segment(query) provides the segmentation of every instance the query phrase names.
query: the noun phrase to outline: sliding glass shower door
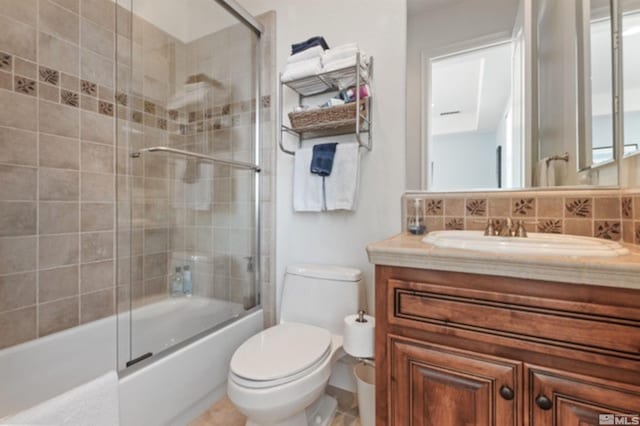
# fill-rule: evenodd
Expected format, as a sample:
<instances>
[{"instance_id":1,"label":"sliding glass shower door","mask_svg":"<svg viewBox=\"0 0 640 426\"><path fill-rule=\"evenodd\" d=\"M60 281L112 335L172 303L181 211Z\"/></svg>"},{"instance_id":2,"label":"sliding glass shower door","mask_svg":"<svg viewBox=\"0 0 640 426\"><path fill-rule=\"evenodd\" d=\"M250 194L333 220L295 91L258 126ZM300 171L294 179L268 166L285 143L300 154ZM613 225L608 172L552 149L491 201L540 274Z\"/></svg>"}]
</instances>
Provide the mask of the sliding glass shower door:
<instances>
[{"instance_id":1,"label":"sliding glass shower door","mask_svg":"<svg viewBox=\"0 0 640 426\"><path fill-rule=\"evenodd\" d=\"M259 211L258 207L259 181L259 31L230 11L229 6L212 0L161 1L151 0L130 0L118 7L117 71L118 219L118 279L119 365L121 369L163 351L182 345L259 305Z\"/></svg>"}]
</instances>

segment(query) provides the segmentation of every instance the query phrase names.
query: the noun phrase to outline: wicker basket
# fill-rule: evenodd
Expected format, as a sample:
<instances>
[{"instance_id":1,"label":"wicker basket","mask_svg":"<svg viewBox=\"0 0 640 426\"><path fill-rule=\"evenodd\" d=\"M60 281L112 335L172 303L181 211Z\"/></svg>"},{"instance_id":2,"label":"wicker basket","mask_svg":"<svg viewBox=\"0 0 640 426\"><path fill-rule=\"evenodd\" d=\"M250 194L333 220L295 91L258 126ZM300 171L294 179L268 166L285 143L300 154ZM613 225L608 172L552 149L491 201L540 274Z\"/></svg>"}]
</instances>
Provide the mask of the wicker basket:
<instances>
[{"instance_id":1,"label":"wicker basket","mask_svg":"<svg viewBox=\"0 0 640 426\"><path fill-rule=\"evenodd\" d=\"M296 131L316 131L340 128L351 125L355 125L356 119L356 102L346 104L327 108L315 109L310 111L296 112L288 113L292 129ZM368 102L360 101L360 116L366 116Z\"/></svg>"}]
</instances>

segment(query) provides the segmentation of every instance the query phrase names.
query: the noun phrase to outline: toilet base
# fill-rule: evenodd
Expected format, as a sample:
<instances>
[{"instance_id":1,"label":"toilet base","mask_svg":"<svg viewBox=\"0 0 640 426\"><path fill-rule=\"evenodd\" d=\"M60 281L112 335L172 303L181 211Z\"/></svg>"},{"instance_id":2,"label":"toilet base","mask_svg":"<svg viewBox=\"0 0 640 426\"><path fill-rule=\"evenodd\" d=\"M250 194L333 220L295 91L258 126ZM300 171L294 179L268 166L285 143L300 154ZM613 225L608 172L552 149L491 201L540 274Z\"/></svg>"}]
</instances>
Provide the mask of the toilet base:
<instances>
[{"instance_id":1,"label":"toilet base","mask_svg":"<svg viewBox=\"0 0 640 426\"><path fill-rule=\"evenodd\" d=\"M269 424L268 426L329 426L334 417L337 410L337 400L326 394L324 394L312 404L303 412L297 414L287 419L274 424ZM266 424L256 423L248 419L246 426L267 426Z\"/></svg>"}]
</instances>

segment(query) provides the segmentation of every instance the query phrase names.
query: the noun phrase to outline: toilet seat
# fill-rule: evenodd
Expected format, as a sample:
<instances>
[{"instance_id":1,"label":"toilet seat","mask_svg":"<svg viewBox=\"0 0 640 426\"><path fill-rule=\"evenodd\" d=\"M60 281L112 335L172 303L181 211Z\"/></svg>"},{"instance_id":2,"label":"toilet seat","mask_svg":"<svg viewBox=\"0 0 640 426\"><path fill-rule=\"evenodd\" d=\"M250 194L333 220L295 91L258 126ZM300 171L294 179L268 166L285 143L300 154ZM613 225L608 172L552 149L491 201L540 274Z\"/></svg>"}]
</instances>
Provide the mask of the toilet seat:
<instances>
[{"instance_id":1,"label":"toilet seat","mask_svg":"<svg viewBox=\"0 0 640 426\"><path fill-rule=\"evenodd\" d=\"M230 368L231 372L230 378L240 386L257 389L272 387L293 381L308 374L324 362L331 353L331 334L328 330L315 326L298 323L282 323L261 332L249 339L237 349L232 358Z\"/></svg>"}]
</instances>

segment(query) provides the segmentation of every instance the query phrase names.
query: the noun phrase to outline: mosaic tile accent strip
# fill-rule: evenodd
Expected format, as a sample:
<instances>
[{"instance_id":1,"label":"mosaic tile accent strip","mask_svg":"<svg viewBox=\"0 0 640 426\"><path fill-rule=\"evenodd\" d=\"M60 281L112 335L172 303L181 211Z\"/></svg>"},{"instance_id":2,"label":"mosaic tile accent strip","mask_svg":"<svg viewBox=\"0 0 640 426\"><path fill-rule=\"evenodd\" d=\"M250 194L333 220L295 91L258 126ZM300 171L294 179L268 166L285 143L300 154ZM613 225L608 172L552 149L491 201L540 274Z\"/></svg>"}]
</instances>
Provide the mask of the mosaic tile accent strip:
<instances>
[{"instance_id":1,"label":"mosaic tile accent strip","mask_svg":"<svg viewBox=\"0 0 640 426\"><path fill-rule=\"evenodd\" d=\"M14 78L14 91L35 96L37 93L36 89L37 85L35 81L24 77L16 76Z\"/></svg>"},{"instance_id":2,"label":"mosaic tile accent strip","mask_svg":"<svg viewBox=\"0 0 640 426\"><path fill-rule=\"evenodd\" d=\"M81 83L81 92L88 95L93 96L97 96L97 84L95 83L89 82L91 81L82 80Z\"/></svg>"},{"instance_id":3,"label":"mosaic tile accent strip","mask_svg":"<svg viewBox=\"0 0 640 426\"><path fill-rule=\"evenodd\" d=\"M12 56L9 54L2 52L0 52L0 69L11 72L12 68Z\"/></svg>"},{"instance_id":4,"label":"mosaic tile accent strip","mask_svg":"<svg viewBox=\"0 0 640 426\"><path fill-rule=\"evenodd\" d=\"M114 115L114 108L113 104L108 102L100 101L98 104L98 112L105 115L112 116Z\"/></svg>"},{"instance_id":5,"label":"mosaic tile accent strip","mask_svg":"<svg viewBox=\"0 0 640 426\"><path fill-rule=\"evenodd\" d=\"M61 103L69 106L78 107L79 105L79 95L76 93L66 90L62 90L60 95L61 99Z\"/></svg>"},{"instance_id":6,"label":"mosaic tile accent strip","mask_svg":"<svg viewBox=\"0 0 640 426\"><path fill-rule=\"evenodd\" d=\"M409 220L415 217L415 199L420 200L421 222L426 225L428 231L444 230L483 230L488 220L503 220L507 217L517 220L523 220L528 232L581 235L636 244L640 244L640 190L581 190L579 191L527 191L471 193L408 193L403 196L404 230Z\"/></svg>"},{"instance_id":7,"label":"mosaic tile accent strip","mask_svg":"<svg viewBox=\"0 0 640 426\"><path fill-rule=\"evenodd\" d=\"M60 79L60 75L58 71L48 68L44 67L40 67L39 70L40 81L42 81L54 85L58 85L59 79Z\"/></svg>"}]
</instances>

